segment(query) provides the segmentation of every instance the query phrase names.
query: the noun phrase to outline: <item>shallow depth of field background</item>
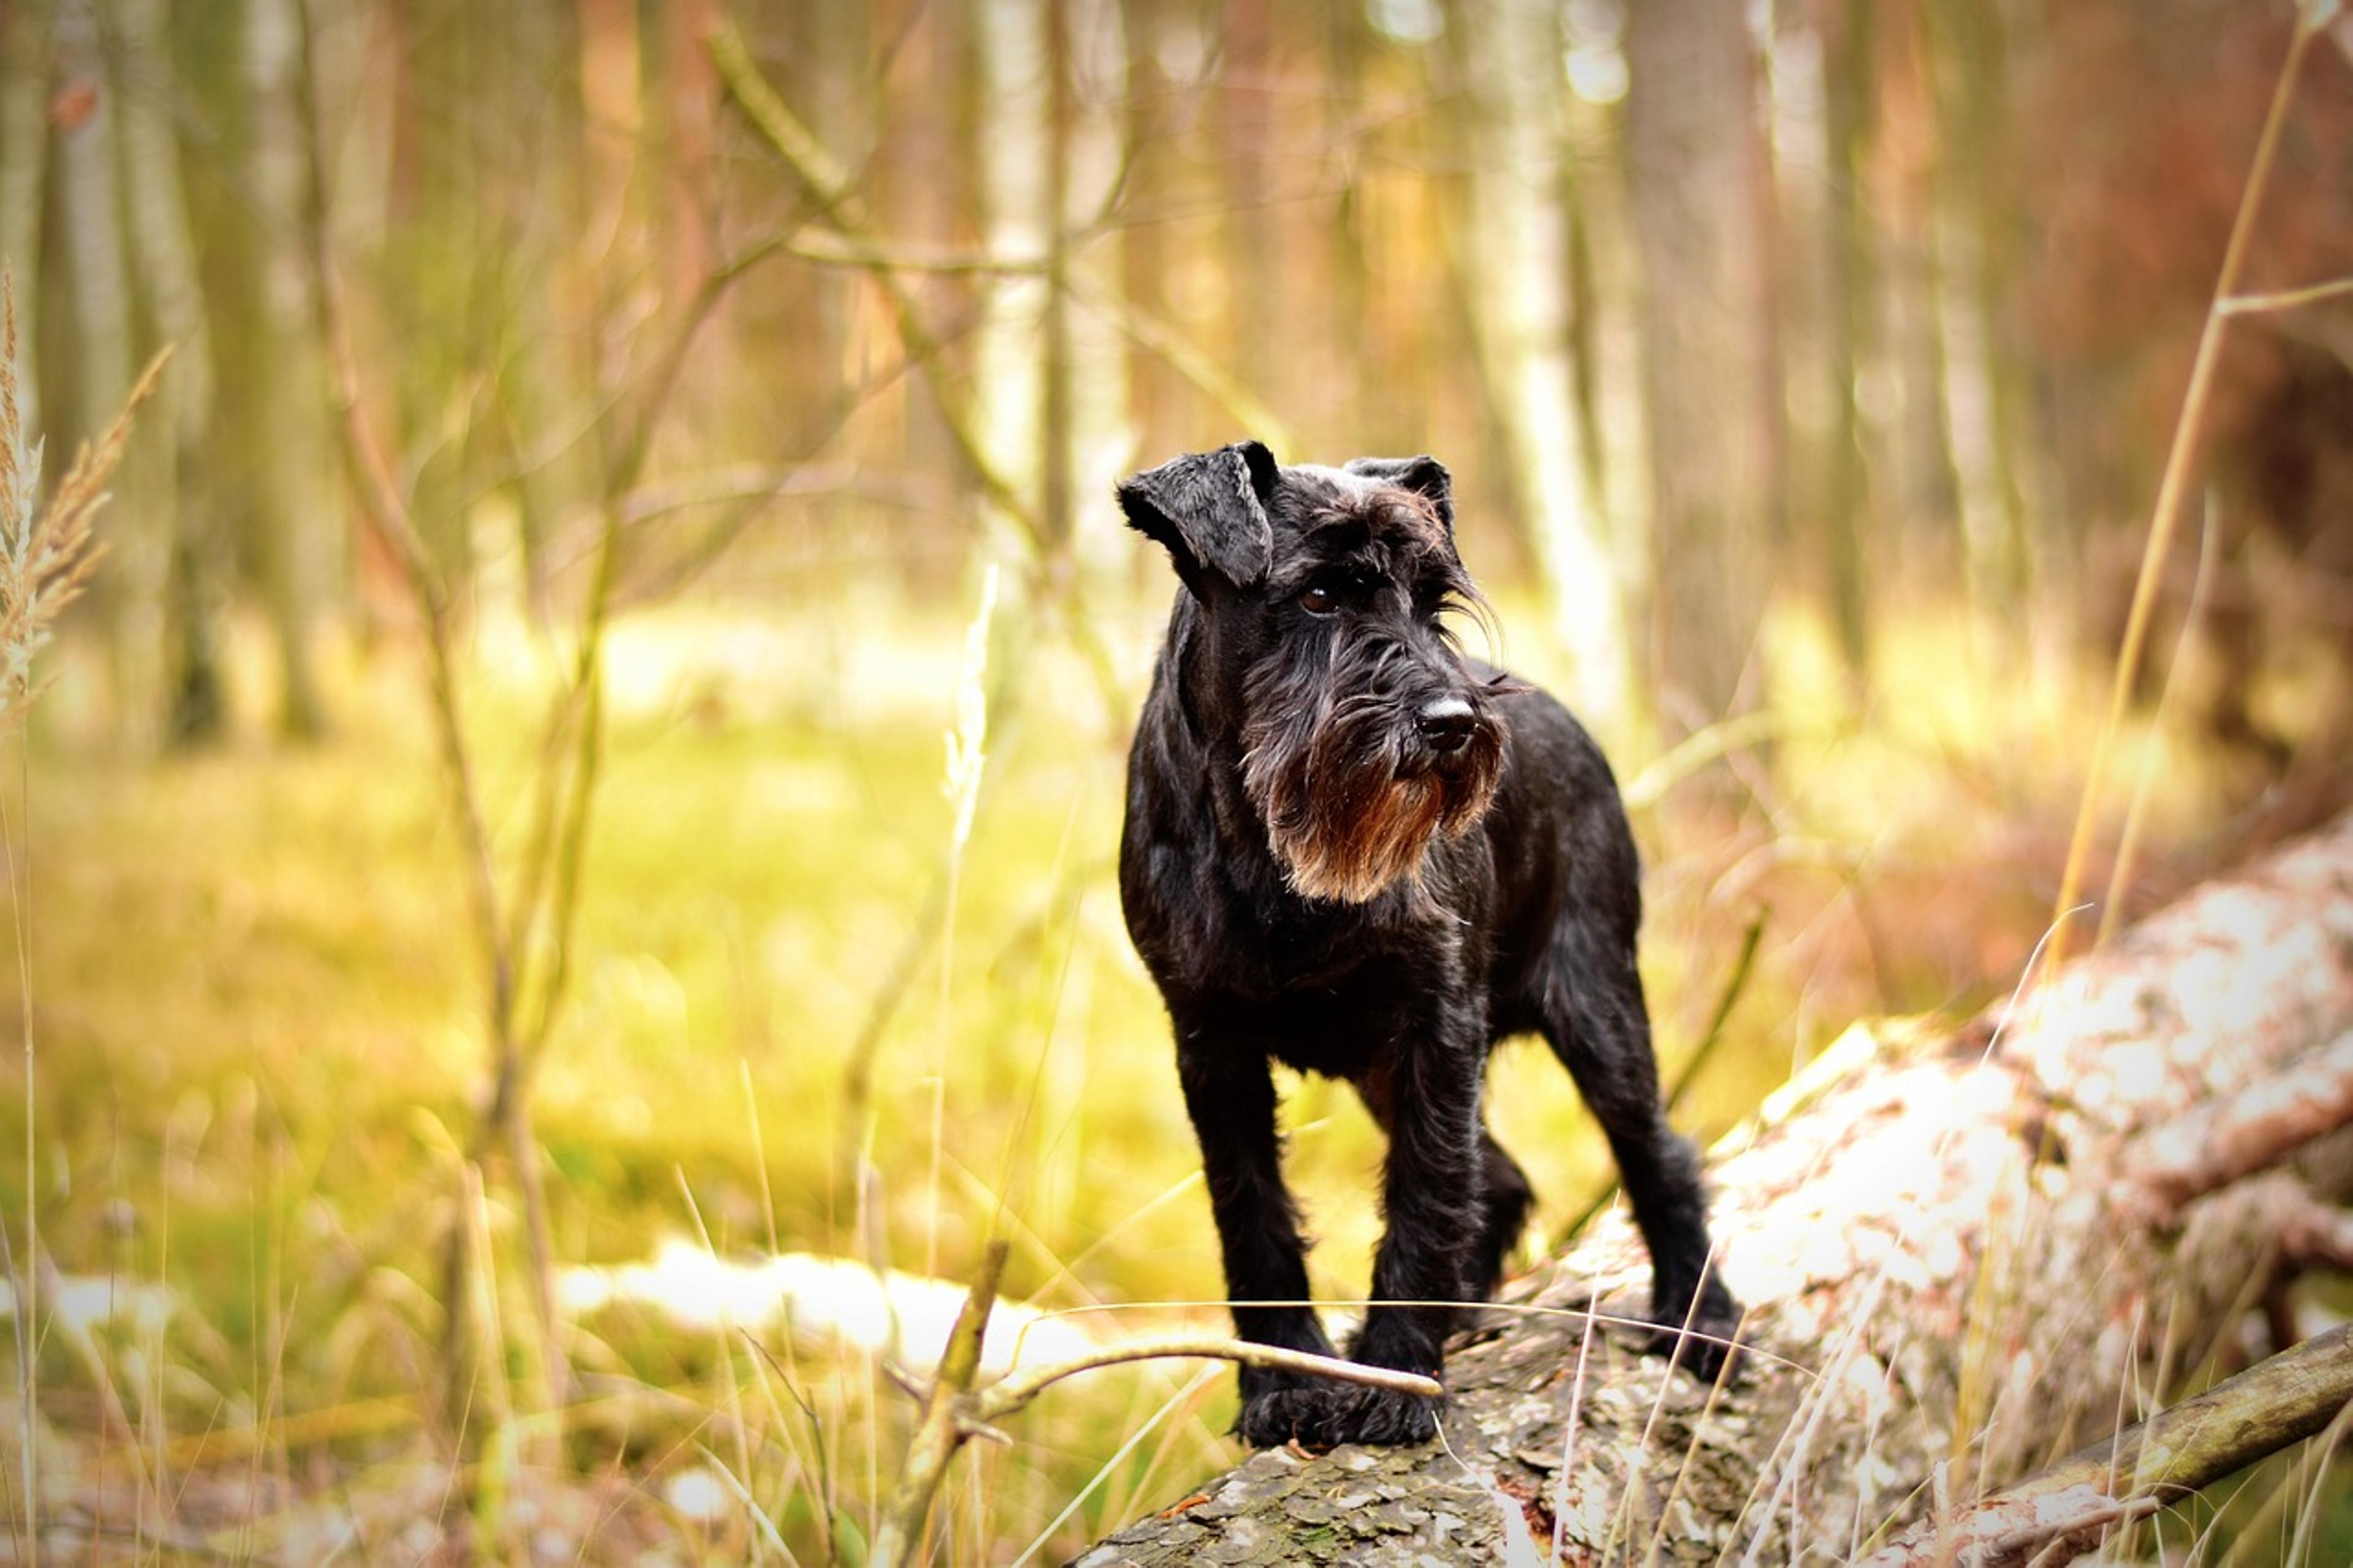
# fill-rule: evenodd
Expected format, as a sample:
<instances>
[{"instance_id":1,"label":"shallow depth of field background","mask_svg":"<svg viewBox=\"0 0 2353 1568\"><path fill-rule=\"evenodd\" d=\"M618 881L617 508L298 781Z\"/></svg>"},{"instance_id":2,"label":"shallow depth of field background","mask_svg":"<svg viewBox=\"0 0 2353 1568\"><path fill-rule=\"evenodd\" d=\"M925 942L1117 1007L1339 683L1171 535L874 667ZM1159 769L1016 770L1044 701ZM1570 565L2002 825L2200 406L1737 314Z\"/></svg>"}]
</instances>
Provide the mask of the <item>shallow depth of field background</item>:
<instances>
[{"instance_id":1,"label":"shallow depth of field background","mask_svg":"<svg viewBox=\"0 0 2353 1568\"><path fill-rule=\"evenodd\" d=\"M2045 932L2191 355L2295 17L2287 4L1626 0L989 0L984 4L15 0L0 5L0 234L23 332L21 400L55 476L165 342L177 346L100 521L111 554L43 668L52 679L5 775L16 942L0 1013L33 1047L0 1092L1 1192L18 1266L42 1272L36 1444L44 1513L87 1552L413 1560L452 1535L511 1559L858 1561L912 1420L880 1361L923 1364L987 1237L1005 1234L1036 1346L1222 1320L1217 1253L1157 1001L1124 937L1113 879L1126 739L1175 581L1108 499L1122 473L1251 434L1289 461L1431 451L1455 474L1462 552L1496 603L1501 657L1577 704L1615 759L1648 860L1645 971L1679 1122L1711 1139L1860 1016L1966 1010L2010 986ZM2347 798L2353 573L2353 303L2338 296L2234 321L2095 842L2088 896L2103 898L2134 779L2146 781L2126 916L2326 815ZM1169 1363L1078 1381L959 1460L937 1527L950 1561L1055 1560L1229 1463L1230 1373ZM2340 29L2316 41L2296 87L2242 288L2277 291L2353 273L2353 66ZM1346 1090L1301 1083L1286 1106L1322 1297L1364 1291L1379 1140ZM1539 1184L1539 1246L1609 1193L1607 1152L1541 1050L1499 1060L1491 1115ZM422 553L412 576L352 483L337 336L363 426ZM517 1139L485 1134L503 1035L522 1069ZM0 1481L21 1529L21 1421ZM740 38L750 72L731 88L712 37ZM502 1031L493 952L520 992Z\"/></svg>"}]
</instances>

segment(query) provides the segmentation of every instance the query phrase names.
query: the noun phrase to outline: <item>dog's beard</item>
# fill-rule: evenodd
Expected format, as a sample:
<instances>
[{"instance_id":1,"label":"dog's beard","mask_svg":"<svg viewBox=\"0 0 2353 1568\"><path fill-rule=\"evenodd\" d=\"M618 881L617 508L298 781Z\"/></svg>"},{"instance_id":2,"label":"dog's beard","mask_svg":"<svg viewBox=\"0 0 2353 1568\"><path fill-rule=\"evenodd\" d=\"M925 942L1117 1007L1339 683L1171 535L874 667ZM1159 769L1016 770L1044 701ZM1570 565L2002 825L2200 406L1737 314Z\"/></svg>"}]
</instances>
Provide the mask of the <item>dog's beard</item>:
<instances>
[{"instance_id":1,"label":"dog's beard","mask_svg":"<svg viewBox=\"0 0 2353 1568\"><path fill-rule=\"evenodd\" d=\"M1402 879L1418 879L1431 841L1461 837L1483 816L1493 800L1503 769L1504 744L1501 725L1484 718L1463 750L1440 764L1419 754L1394 701L1360 696L1307 712L1279 701L1259 710L1293 715L1293 721L1254 722L1245 727L1244 786L1266 823L1271 847L1296 891L1306 897L1352 903L1366 903Z\"/></svg>"}]
</instances>

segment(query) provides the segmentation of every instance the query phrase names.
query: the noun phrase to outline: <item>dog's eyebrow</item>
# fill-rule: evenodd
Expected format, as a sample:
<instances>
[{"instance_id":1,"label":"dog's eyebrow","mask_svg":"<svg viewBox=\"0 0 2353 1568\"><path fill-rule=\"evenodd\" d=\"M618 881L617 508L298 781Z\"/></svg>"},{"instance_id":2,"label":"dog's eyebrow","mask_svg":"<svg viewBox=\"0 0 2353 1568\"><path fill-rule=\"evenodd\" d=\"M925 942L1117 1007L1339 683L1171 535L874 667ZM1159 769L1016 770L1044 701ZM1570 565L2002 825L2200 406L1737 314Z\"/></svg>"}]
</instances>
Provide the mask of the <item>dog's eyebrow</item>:
<instances>
[{"instance_id":1,"label":"dog's eyebrow","mask_svg":"<svg viewBox=\"0 0 2353 1568\"><path fill-rule=\"evenodd\" d=\"M1359 511L1328 507L1309 515L1303 531L1304 537L1320 548L1335 551L1349 551L1358 549L1370 542L1373 531L1372 521Z\"/></svg>"}]
</instances>

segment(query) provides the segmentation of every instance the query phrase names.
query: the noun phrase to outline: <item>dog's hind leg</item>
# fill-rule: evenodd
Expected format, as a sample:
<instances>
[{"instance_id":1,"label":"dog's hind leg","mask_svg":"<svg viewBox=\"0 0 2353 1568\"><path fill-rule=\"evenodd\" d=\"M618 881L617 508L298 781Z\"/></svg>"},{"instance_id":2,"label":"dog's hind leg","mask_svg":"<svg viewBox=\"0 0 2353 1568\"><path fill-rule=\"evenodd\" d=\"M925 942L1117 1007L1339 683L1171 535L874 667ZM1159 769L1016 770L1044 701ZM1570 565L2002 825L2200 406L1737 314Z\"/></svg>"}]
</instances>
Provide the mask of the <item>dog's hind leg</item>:
<instances>
[{"instance_id":1,"label":"dog's hind leg","mask_svg":"<svg viewBox=\"0 0 2353 1568\"><path fill-rule=\"evenodd\" d=\"M1525 1172L1491 1133L1482 1128L1481 1134L1483 1209L1468 1279L1474 1296L1491 1300L1502 1279L1504 1262L1523 1233L1535 1194Z\"/></svg>"},{"instance_id":2,"label":"dog's hind leg","mask_svg":"<svg viewBox=\"0 0 2353 1568\"><path fill-rule=\"evenodd\" d=\"M1721 1367L1740 1310L1711 1267L1705 1202L1695 1153L1666 1121L1644 999L1630 934L1610 931L1603 906L1573 894L1569 910L1556 931L1542 999L1543 1031L1605 1133L1653 1266L1652 1319L1664 1331L1690 1327L1713 1339L1693 1338L1680 1352L1684 1363L1709 1378Z\"/></svg>"},{"instance_id":3,"label":"dog's hind leg","mask_svg":"<svg viewBox=\"0 0 2353 1568\"><path fill-rule=\"evenodd\" d=\"M1470 1300L1489 1300L1501 1280L1504 1261L1522 1235L1534 1203L1534 1192L1526 1174L1482 1122L1476 1130L1481 1208L1476 1226L1476 1239L1469 1250L1462 1280ZM1355 1086L1385 1135L1395 1138L1392 1072L1384 1069Z\"/></svg>"}]
</instances>

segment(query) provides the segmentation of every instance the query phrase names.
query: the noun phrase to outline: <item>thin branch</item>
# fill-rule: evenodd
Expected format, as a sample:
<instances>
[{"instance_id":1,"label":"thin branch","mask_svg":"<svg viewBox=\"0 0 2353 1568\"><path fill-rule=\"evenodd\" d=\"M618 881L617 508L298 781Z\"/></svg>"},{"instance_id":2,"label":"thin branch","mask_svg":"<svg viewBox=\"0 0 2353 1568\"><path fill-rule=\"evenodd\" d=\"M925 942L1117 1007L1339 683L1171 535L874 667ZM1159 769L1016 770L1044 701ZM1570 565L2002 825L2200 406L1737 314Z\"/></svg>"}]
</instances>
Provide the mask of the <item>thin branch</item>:
<instances>
[{"instance_id":1,"label":"thin branch","mask_svg":"<svg viewBox=\"0 0 2353 1568\"><path fill-rule=\"evenodd\" d=\"M846 174L763 77L733 25L723 23L709 36L707 49L724 84L754 128L786 163L826 218L849 247L881 251L866 228L863 208ZM904 283L891 268L877 261L863 264L892 309L902 342L932 387L952 441L991 503L1016 522L1043 555L1048 535L1042 520L989 456L962 397L948 380L942 348Z\"/></svg>"},{"instance_id":2,"label":"thin branch","mask_svg":"<svg viewBox=\"0 0 2353 1568\"><path fill-rule=\"evenodd\" d=\"M1244 427L1278 450L1293 449L1293 444L1287 424L1246 387L1229 374L1172 324L1163 321L1140 307L1091 283L1076 274L1066 272L1063 280L1073 298L1108 321L1138 345L1162 360L1209 398L1222 405Z\"/></svg>"},{"instance_id":3,"label":"thin branch","mask_svg":"<svg viewBox=\"0 0 2353 1568\"><path fill-rule=\"evenodd\" d=\"M1439 1382L1419 1374L1221 1336L1193 1334L1174 1334L1136 1339L1082 1356L1014 1372L976 1396L973 1408L977 1419L991 1422L1020 1411L1054 1383L1098 1368L1155 1359L1214 1359L1271 1370L1300 1373L1402 1394L1438 1397L1444 1392Z\"/></svg>"},{"instance_id":4,"label":"thin branch","mask_svg":"<svg viewBox=\"0 0 2353 1568\"><path fill-rule=\"evenodd\" d=\"M2229 316L2290 310L2307 305L2353 294L2353 278L2346 278L2288 290L2233 296L2217 301L2214 308L2217 313Z\"/></svg>"},{"instance_id":5,"label":"thin branch","mask_svg":"<svg viewBox=\"0 0 2353 1568\"><path fill-rule=\"evenodd\" d=\"M295 85L304 132L305 174L301 227L311 279L315 326L329 358L340 446L364 523L394 557L420 614L428 662L430 702L468 870L468 884L480 941L490 969L491 1028L501 1037L512 1026L514 989L512 958L502 922L491 837L464 733L451 635L449 595L363 407L346 310L328 241L326 180L316 89L310 0L300 0L299 57Z\"/></svg>"},{"instance_id":6,"label":"thin branch","mask_svg":"<svg viewBox=\"0 0 2353 1568\"><path fill-rule=\"evenodd\" d=\"M2328 1428L2353 1403L2353 1324L2346 1324L2306 1341L2205 1392L1944 1519L1925 1523L1863 1560L1862 1568L1961 1561L1991 1563L2018 1559L2031 1547L2094 1530L2123 1514L2174 1501Z\"/></svg>"},{"instance_id":7,"label":"thin branch","mask_svg":"<svg viewBox=\"0 0 2353 1568\"><path fill-rule=\"evenodd\" d=\"M1141 1340L1008 1374L986 1390L975 1392L986 1328L997 1293L1008 1251L1008 1242L998 1237L989 1241L982 1264L951 1331L937 1373L928 1389L916 1391L926 1407L875 1540L871 1561L883 1568L897 1568L913 1558L923 1536L933 1500L957 1449L974 1436L1004 1442L992 1423L1022 1410L1054 1383L1098 1368L1154 1358L1211 1358L1316 1375L1434 1398L1443 1392L1437 1381L1416 1374L1217 1336L1183 1334Z\"/></svg>"},{"instance_id":8,"label":"thin branch","mask_svg":"<svg viewBox=\"0 0 2353 1568\"><path fill-rule=\"evenodd\" d=\"M925 1528L933 1499L951 1460L969 1434L958 1405L970 1392L980 1367L983 1336L995 1302L1008 1252L1008 1243L1000 1237L988 1242L982 1264L953 1326L930 1392L925 1415L911 1446L902 1474L875 1534L871 1560L881 1568L899 1568L913 1557Z\"/></svg>"},{"instance_id":9,"label":"thin branch","mask_svg":"<svg viewBox=\"0 0 2353 1568\"><path fill-rule=\"evenodd\" d=\"M1749 981L1770 910L1761 908L1754 913L1745 930L1737 955L1697 1046L1685 1060L1666 1094L1663 1102L1670 1112L1679 1108L1692 1085L1725 1039L1728 1022Z\"/></svg>"},{"instance_id":10,"label":"thin branch","mask_svg":"<svg viewBox=\"0 0 2353 1568\"><path fill-rule=\"evenodd\" d=\"M997 257L979 253L927 253L889 248L869 241L837 235L832 240L796 240L784 247L791 255L823 265L845 266L866 270L910 271L944 275L1045 275L1054 268L1049 258Z\"/></svg>"}]
</instances>

